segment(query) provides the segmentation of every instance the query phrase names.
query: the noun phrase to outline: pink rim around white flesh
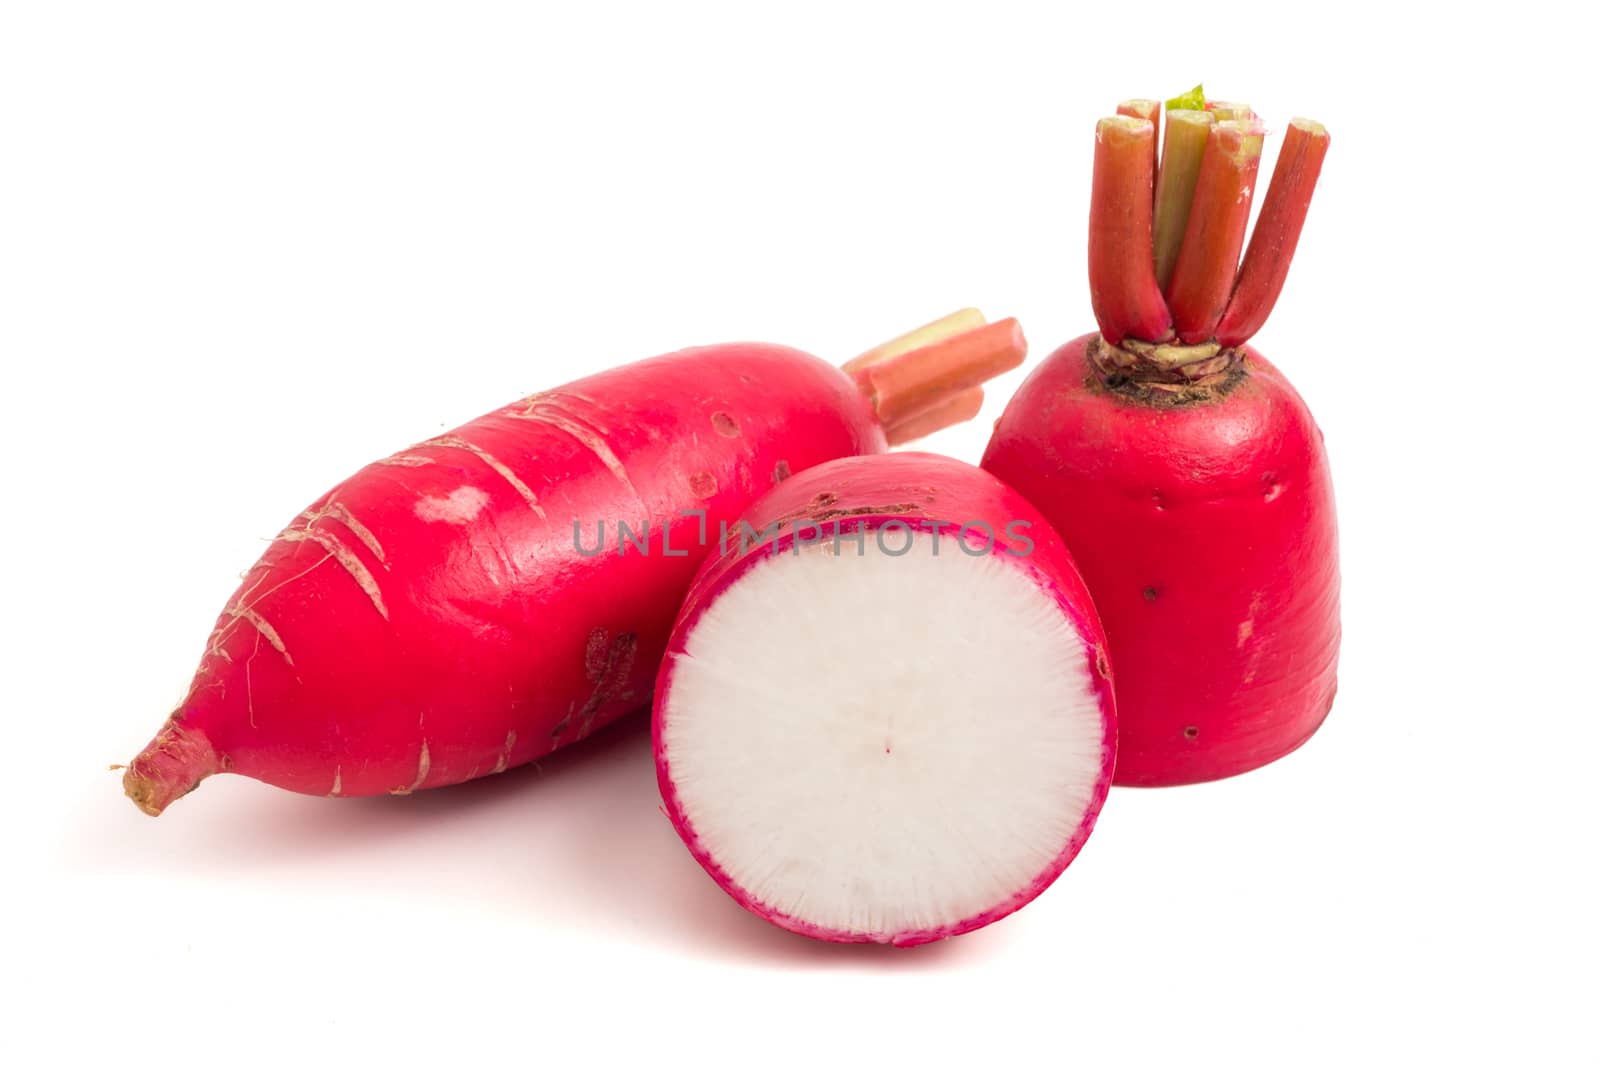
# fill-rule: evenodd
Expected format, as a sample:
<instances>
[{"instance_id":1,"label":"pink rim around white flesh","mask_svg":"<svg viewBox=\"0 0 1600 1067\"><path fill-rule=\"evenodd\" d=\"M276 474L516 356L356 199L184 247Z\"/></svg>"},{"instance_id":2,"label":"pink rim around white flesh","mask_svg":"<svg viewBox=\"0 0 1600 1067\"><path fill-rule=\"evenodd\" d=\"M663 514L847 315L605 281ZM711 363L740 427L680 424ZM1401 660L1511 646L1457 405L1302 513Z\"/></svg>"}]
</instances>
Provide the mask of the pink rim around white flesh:
<instances>
[{"instance_id":1,"label":"pink rim around white flesh","mask_svg":"<svg viewBox=\"0 0 1600 1067\"><path fill-rule=\"evenodd\" d=\"M669 815L707 872L745 907L787 929L824 940L919 944L978 928L1017 909L1049 885L1078 851L1094 823L1109 784L1115 721L1098 623L1078 599L1029 556L983 550L984 535L936 529L918 518L852 517L795 549L792 534L753 550L716 576L714 588L690 599L663 668L656 709L657 766Z\"/></svg>"}]
</instances>

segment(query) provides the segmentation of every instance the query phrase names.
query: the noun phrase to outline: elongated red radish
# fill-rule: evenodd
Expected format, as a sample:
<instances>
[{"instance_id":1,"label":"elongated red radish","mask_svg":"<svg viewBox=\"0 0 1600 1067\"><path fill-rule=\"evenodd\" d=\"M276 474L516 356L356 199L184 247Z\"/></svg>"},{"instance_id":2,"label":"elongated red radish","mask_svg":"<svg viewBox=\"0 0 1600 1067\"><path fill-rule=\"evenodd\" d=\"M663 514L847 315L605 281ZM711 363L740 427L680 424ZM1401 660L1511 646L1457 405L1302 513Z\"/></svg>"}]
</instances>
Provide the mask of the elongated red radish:
<instances>
[{"instance_id":1,"label":"elongated red radish","mask_svg":"<svg viewBox=\"0 0 1600 1067\"><path fill-rule=\"evenodd\" d=\"M1089 596L1058 536L1020 495L976 468L941 456L899 453L837 460L798 474L754 504L737 538L707 559L679 614L658 682L653 723L658 774L666 812L701 865L741 905L779 926L817 939L914 945L973 930L1016 910L1048 886L1077 854L1092 828L1111 780L1115 745L1115 714L1104 638Z\"/></svg>"},{"instance_id":2,"label":"elongated red radish","mask_svg":"<svg viewBox=\"0 0 1600 1067\"><path fill-rule=\"evenodd\" d=\"M1165 291L1178 339L1186 344L1200 343L1210 339L1231 295L1249 218L1251 201L1263 145L1264 130L1257 124L1222 120L1211 127L1196 183L1184 237L1171 279Z\"/></svg>"},{"instance_id":3,"label":"elongated red radish","mask_svg":"<svg viewBox=\"0 0 1600 1067\"><path fill-rule=\"evenodd\" d=\"M1064 345L1033 370L998 421L981 464L1036 504L1069 546L1102 616L1118 678L1119 785L1172 785L1226 777L1269 763L1303 744L1324 720L1334 700L1340 632L1337 529L1332 483L1321 433L1294 387L1255 349L1235 342L1259 326L1282 281L1316 173L1298 160L1316 149L1284 146L1292 162L1279 165L1267 198L1250 285L1234 292L1227 337L1160 344L1088 334ZM1202 233L1236 217L1229 197L1196 195L1189 230ZM1228 292L1235 266L1226 254L1206 256L1215 275L1193 277L1197 290ZM1300 137L1319 133L1319 125L1299 121Z\"/></svg>"},{"instance_id":4,"label":"elongated red radish","mask_svg":"<svg viewBox=\"0 0 1600 1067\"><path fill-rule=\"evenodd\" d=\"M222 611L186 697L123 776L127 793L142 810L155 815L210 774L229 770L301 793L336 796L400 793L459 782L529 762L645 704L676 608L718 529L770 486L822 461L886 449L887 436L1021 359L1025 344L1013 321L995 324L975 346L960 319L921 335L923 343L874 364L892 386L888 416L873 385L794 349L762 344L719 345L655 357L531 396L370 465L320 497L274 539ZM927 375L953 386L928 386Z\"/></svg>"},{"instance_id":5,"label":"elongated red radish","mask_svg":"<svg viewBox=\"0 0 1600 1067\"><path fill-rule=\"evenodd\" d=\"M1154 125L1147 120L1123 116L1101 119L1097 126L1088 247L1088 272L1093 311L1104 335L1119 341L1126 336L1163 341L1171 335L1171 316L1155 278L1153 261Z\"/></svg>"}]
</instances>

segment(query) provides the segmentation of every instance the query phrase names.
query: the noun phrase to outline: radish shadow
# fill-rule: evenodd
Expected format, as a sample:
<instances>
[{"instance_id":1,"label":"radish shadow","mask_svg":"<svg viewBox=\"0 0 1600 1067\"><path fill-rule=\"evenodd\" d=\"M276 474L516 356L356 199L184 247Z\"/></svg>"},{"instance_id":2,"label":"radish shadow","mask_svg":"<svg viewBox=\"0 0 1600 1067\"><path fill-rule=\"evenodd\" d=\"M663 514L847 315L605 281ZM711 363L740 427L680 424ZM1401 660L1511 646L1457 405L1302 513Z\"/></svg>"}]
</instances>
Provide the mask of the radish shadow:
<instances>
[{"instance_id":1,"label":"radish shadow","mask_svg":"<svg viewBox=\"0 0 1600 1067\"><path fill-rule=\"evenodd\" d=\"M533 765L468 783L406 796L330 800L285 793L233 775L214 778L155 822L140 814L109 789L80 820L91 824L65 844L65 861L78 870L234 883L304 885L319 878L343 887L419 899L434 907L494 910L512 922L573 928L604 937L767 965L866 969L966 965L996 949L1004 932L994 928L910 950L816 942L776 928L741 909L699 867L660 809L647 714L635 714Z\"/></svg>"}]
</instances>

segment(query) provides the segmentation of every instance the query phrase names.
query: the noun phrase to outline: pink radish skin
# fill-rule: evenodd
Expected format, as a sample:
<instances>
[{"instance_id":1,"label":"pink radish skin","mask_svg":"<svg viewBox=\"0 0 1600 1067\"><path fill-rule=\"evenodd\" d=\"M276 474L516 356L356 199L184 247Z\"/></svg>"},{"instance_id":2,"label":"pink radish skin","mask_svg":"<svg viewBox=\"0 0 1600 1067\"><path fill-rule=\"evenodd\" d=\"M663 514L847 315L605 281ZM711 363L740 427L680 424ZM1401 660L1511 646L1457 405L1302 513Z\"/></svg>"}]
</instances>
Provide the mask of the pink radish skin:
<instances>
[{"instance_id":1,"label":"pink radish skin","mask_svg":"<svg viewBox=\"0 0 1600 1067\"><path fill-rule=\"evenodd\" d=\"M1331 479L1320 431L1299 395L1279 371L1248 345L1236 372L1217 372L1197 386L1118 387L1090 357L1098 335L1086 335L1062 347L1033 370L998 421L982 465L1036 504L1067 542L1101 613L1118 673L1119 745L1117 784L1176 785L1233 776L1276 760L1302 745L1322 723L1334 699L1340 630L1337 529Z\"/></svg>"},{"instance_id":2,"label":"pink radish skin","mask_svg":"<svg viewBox=\"0 0 1600 1067\"><path fill-rule=\"evenodd\" d=\"M678 615L657 682L653 730L657 775L666 814L699 863L725 892L746 909L777 926L811 938L834 942L875 942L909 947L972 931L1014 912L1047 888L1077 855L1091 831L1112 780L1117 748L1112 676L1105 635L1086 588L1062 542L1038 510L1005 484L974 467L942 456L905 452L832 461L797 475L758 500L744 519L757 532L777 523L777 536L746 552L734 537L724 550L707 557ZM993 555L1043 590L1082 641L1097 725L1093 785L1080 822L1036 875L1008 895L958 920L932 927L863 931L826 926L773 906L743 885L723 866L686 811L676 775L673 748L668 739L676 715L693 713L679 708L675 686L691 639L711 608L765 561L794 552L797 537L804 543L840 534L848 554L852 531L865 531L869 543L887 523L901 523L918 533L940 532L948 553L957 554L957 525L982 519L996 531ZM970 529L968 543L980 547L985 535ZM958 631L966 619L949 618L948 625ZM774 605L775 618L782 619L782 605Z\"/></svg>"},{"instance_id":3,"label":"pink radish skin","mask_svg":"<svg viewBox=\"0 0 1600 1067\"><path fill-rule=\"evenodd\" d=\"M272 544L226 604L185 699L124 777L129 796L154 815L209 774L228 770L304 794L342 796L400 793L455 783L526 763L599 728L647 702L673 617L704 553L699 519L679 512L703 508L712 546L719 521L735 519L757 495L790 475L830 459L885 450L885 436L863 395L840 369L793 349L759 343L693 349L632 364L521 400L364 468L310 505ZM617 522L638 530L650 521L649 553L616 554ZM574 520L581 520L583 545L593 548L596 520L606 523L606 552L587 559L574 547ZM670 554L658 520L670 517Z\"/></svg>"}]
</instances>

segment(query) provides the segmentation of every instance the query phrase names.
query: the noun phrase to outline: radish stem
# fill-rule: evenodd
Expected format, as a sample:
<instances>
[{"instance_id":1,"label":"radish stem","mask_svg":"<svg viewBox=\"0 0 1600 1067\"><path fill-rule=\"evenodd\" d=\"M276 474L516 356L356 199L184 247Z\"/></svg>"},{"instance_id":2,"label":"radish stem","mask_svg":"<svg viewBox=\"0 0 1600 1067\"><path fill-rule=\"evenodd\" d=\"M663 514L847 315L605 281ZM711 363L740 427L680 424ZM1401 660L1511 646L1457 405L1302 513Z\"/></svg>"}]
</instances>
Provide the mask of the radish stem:
<instances>
[{"instance_id":1,"label":"radish stem","mask_svg":"<svg viewBox=\"0 0 1600 1067\"><path fill-rule=\"evenodd\" d=\"M852 375L866 367L909 351L931 345L950 337L986 325L986 320L980 309L968 307L951 313L880 344L843 364L841 369Z\"/></svg>"},{"instance_id":2,"label":"radish stem","mask_svg":"<svg viewBox=\"0 0 1600 1067\"><path fill-rule=\"evenodd\" d=\"M1170 336L1172 321L1155 276L1153 244L1154 125L1148 120L1124 116L1102 118L1097 125L1088 240L1088 271L1093 310L1104 337L1114 345L1127 336L1160 342Z\"/></svg>"},{"instance_id":3,"label":"radish stem","mask_svg":"<svg viewBox=\"0 0 1600 1067\"><path fill-rule=\"evenodd\" d=\"M1251 197L1260 161L1264 131L1258 124L1229 121L1213 124L1208 137L1177 262L1166 295L1176 333L1186 345L1209 340L1231 296L1250 211Z\"/></svg>"},{"instance_id":4,"label":"radish stem","mask_svg":"<svg viewBox=\"0 0 1600 1067\"><path fill-rule=\"evenodd\" d=\"M1123 101L1117 106L1116 115L1145 119L1152 123L1154 134L1151 140L1150 150L1152 173L1158 173L1159 167L1157 154L1161 141L1161 122L1162 106L1160 101L1149 99L1133 99Z\"/></svg>"},{"instance_id":5,"label":"radish stem","mask_svg":"<svg viewBox=\"0 0 1600 1067\"><path fill-rule=\"evenodd\" d=\"M892 447L925 437L945 428L965 422L977 416L984 402L984 390L980 387L974 387L954 395L944 402L919 415L911 417L898 424L887 432L887 441Z\"/></svg>"},{"instance_id":6,"label":"radish stem","mask_svg":"<svg viewBox=\"0 0 1600 1067\"><path fill-rule=\"evenodd\" d=\"M1154 257L1157 283L1164 289L1170 282L1182 243L1208 134L1216 118L1209 112L1185 109L1168 111L1166 137L1155 194Z\"/></svg>"},{"instance_id":7,"label":"radish stem","mask_svg":"<svg viewBox=\"0 0 1600 1067\"><path fill-rule=\"evenodd\" d=\"M951 402L953 398L978 386L990 378L1020 365L1028 349L1021 327L1013 317L961 333L930 346L908 351L857 371L854 379L869 399L886 433L900 434L911 421Z\"/></svg>"},{"instance_id":8,"label":"radish stem","mask_svg":"<svg viewBox=\"0 0 1600 1067\"><path fill-rule=\"evenodd\" d=\"M1257 117L1254 111L1248 104L1224 101L1206 101L1205 109L1212 114L1217 121L1256 121Z\"/></svg>"},{"instance_id":9,"label":"radish stem","mask_svg":"<svg viewBox=\"0 0 1600 1067\"><path fill-rule=\"evenodd\" d=\"M1263 205L1239 272L1237 284L1216 332L1218 341L1227 346L1242 345L1262 327L1281 293L1330 141L1329 134L1320 123L1296 117L1289 126Z\"/></svg>"}]
</instances>

